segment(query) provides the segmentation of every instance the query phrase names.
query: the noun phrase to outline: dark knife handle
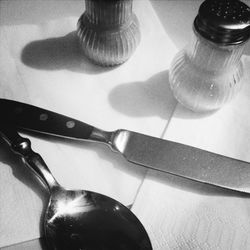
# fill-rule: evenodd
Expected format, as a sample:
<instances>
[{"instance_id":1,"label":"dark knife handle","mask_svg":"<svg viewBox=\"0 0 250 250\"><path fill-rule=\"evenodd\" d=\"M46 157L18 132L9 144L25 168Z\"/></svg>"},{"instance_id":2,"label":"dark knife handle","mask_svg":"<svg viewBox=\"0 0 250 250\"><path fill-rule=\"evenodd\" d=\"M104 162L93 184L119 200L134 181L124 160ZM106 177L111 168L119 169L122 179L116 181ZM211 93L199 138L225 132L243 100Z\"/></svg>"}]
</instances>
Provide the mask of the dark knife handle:
<instances>
[{"instance_id":1,"label":"dark knife handle","mask_svg":"<svg viewBox=\"0 0 250 250\"><path fill-rule=\"evenodd\" d=\"M81 139L86 140L90 139L92 133L94 129L94 127L85 123L63 115L44 109L38 107L23 103L15 101L4 99L0 99L0 109L1 119L6 119L12 124L19 128L30 131L47 134L55 136L66 137L74 139Z\"/></svg>"}]
</instances>

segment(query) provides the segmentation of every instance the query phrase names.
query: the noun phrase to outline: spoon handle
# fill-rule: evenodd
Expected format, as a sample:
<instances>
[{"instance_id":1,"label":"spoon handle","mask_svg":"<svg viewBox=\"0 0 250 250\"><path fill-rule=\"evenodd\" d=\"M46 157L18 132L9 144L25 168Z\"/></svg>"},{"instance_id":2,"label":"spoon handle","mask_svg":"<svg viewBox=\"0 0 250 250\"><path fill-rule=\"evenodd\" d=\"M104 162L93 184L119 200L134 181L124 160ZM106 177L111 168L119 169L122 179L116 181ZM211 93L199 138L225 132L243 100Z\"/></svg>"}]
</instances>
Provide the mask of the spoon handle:
<instances>
[{"instance_id":1,"label":"spoon handle","mask_svg":"<svg viewBox=\"0 0 250 250\"><path fill-rule=\"evenodd\" d=\"M51 173L46 164L40 155L32 150L30 140L21 136L17 133L16 129L7 123L1 122L0 129L0 134L3 138L10 146L13 151L17 154L21 155L22 158L25 164L27 164L35 173L47 186L50 190L55 187L59 185Z\"/></svg>"}]
</instances>

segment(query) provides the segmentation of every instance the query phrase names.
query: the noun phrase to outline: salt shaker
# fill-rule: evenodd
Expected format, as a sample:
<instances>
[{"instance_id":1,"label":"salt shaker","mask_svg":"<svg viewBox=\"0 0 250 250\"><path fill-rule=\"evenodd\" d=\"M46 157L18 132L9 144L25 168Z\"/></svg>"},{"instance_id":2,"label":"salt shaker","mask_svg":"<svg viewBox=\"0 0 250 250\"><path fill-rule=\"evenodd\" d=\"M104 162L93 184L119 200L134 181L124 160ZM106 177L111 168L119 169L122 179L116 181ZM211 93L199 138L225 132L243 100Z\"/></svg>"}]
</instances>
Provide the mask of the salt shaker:
<instances>
[{"instance_id":1,"label":"salt shaker","mask_svg":"<svg viewBox=\"0 0 250 250\"><path fill-rule=\"evenodd\" d=\"M85 11L80 18L78 22L77 33L81 49L86 56L95 63L104 66L112 66L120 64L129 59L134 52L140 41L140 32L139 21L133 11L133 0L85 0Z\"/></svg>"},{"instance_id":2,"label":"salt shaker","mask_svg":"<svg viewBox=\"0 0 250 250\"><path fill-rule=\"evenodd\" d=\"M242 2L237 0L206 0L201 4L197 15L193 23L193 29L191 42L175 56L170 67L169 77L170 85L174 95L179 102L188 108L194 111L201 112L210 111L218 109L231 100L239 91L243 82L244 70L241 58L243 51L245 45L250 36L250 8Z\"/></svg>"}]
</instances>

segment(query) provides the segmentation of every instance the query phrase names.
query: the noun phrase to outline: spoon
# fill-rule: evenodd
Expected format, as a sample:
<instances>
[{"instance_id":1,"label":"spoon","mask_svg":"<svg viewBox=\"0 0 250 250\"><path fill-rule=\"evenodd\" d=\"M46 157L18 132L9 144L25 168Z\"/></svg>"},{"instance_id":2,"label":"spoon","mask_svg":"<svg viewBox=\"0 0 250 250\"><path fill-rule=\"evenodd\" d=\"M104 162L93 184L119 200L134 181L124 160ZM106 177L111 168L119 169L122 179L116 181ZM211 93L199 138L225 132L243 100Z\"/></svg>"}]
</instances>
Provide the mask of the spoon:
<instances>
[{"instance_id":1,"label":"spoon","mask_svg":"<svg viewBox=\"0 0 250 250\"><path fill-rule=\"evenodd\" d=\"M46 185L50 193L50 197L44 219L44 230L47 243L49 249L66 250L152 250L150 240L143 226L136 216L126 207L117 201L104 195L89 191L81 190L67 190L60 186L51 173L46 164L40 155L32 150L30 140L22 137L17 133L16 129L7 124L0 124L0 133L5 140L11 147L13 151L21 156L25 164L29 166L35 173Z\"/></svg>"}]
</instances>

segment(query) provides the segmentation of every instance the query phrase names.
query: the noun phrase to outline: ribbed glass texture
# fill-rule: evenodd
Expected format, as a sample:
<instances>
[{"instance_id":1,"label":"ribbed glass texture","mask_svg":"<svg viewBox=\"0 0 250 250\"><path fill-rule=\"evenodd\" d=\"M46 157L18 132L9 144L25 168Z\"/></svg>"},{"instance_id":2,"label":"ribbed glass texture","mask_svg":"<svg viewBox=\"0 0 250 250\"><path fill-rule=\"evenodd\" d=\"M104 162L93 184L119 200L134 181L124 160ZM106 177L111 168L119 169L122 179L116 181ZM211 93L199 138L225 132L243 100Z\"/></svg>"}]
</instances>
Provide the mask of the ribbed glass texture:
<instances>
[{"instance_id":1,"label":"ribbed glass texture","mask_svg":"<svg viewBox=\"0 0 250 250\"><path fill-rule=\"evenodd\" d=\"M191 110L199 112L209 111L218 109L231 100L239 91L243 81L243 66L241 60L241 56L243 52L244 45L220 46L214 43L208 41L194 31L190 44L176 55L171 65L169 75L170 85L174 95L179 102Z\"/></svg>"},{"instance_id":2,"label":"ribbed glass texture","mask_svg":"<svg viewBox=\"0 0 250 250\"><path fill-rule=\"evenodd\" d=\"M85 0L86 10L80 18L78 22L77 34L80 42L80 46L84 54L90 59L96 63L105 66L111 66L120 64L126 61L134 52L140 41L140 31L138 19L132 10L132 0L118 0L114 1L100 0Z\"/></svg>"}]
</instances>

